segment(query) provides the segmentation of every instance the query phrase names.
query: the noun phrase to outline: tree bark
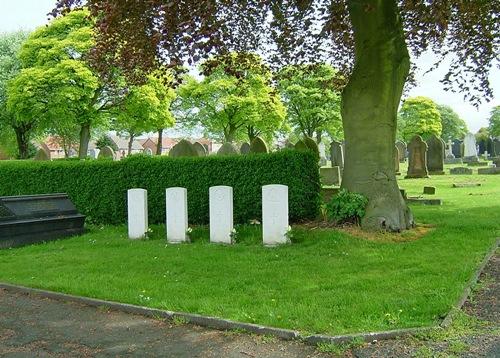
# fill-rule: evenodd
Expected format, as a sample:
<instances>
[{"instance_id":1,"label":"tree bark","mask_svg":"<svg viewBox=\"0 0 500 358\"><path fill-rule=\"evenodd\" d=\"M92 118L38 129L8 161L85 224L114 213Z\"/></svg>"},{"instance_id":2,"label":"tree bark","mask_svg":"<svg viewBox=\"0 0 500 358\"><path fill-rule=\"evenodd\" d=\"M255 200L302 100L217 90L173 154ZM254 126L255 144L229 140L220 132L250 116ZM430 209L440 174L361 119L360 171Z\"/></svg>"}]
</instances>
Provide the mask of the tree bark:
<instances>
[{"instance_id":1,"label":"tree bark","mask_svg":"<svg viewBox=\"0 0 500 358\"><path fill-rule=\"evenodd\" d=\"M29 155L29 138L30 138L28 129L21 125L22 126L14 126L13 128L15 132L18 149L18 153L19 159L28 159Z\"/></svg>"},{"instance_id":2,"label":"tree bark","mask_svg":"<svg viewBox=\"0 0 500 358\"><path fill-rule=\"evenodd\" d=\"M158 134L158 138L156 150L156 155L162 155L162 143L163 133L163 129L159 129L157 130Z\"/></svg>"},{"instance_id":3,"label":"tree bark","mask_svg":"<svg viewBox=\"0 0 500 358\"><path fill-rule=\"evenodd\" d=\"M87 157L88 147L90 139L90 123L86 123L81 126L80 134L79 153L79 159L84 159Z\"/></svg>"},{"instance_id":4,"label":"tree bark","mask_svg":"<svg viewBox=\"0 0 500 358\"><path fill-rule=\"evenodd\" d=\"M412 214L401 195L397 184L394 167L397 110L410 67L409 56L404 36L403 27L395 0L354 0L347 3L354 34L355 44L355 65L348 84L342 93L342 114L345 137L346 153L342 187L350 191L364 194L369 200L365 216L362 220L362 227L371 230L399 231L408 229L414 225Z\"/></svg>"},{"instance_id":5,"label":"tree bark","mask_svg":"<svg viewBox=\"0 0 500 358\"><path fill-rule=\"evenodd\" d=\"M130 134L130 138L128 144L128 155L129 157L132 153L132 147L134 139L134 135L132 134Z\"/></svg>"}]
</instances>

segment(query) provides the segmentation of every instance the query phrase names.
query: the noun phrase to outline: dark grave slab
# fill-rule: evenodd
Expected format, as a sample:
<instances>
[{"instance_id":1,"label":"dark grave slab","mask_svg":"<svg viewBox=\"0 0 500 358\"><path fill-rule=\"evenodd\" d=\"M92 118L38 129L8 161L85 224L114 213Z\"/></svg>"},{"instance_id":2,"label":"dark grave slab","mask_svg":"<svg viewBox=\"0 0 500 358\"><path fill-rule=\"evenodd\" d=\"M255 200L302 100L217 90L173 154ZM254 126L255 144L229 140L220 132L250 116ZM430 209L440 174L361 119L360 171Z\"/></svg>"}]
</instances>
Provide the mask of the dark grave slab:
<instances>
[{"instance_id":1,"label":"dark grave slab","mask_svg":"<svg viewBox=\"0 0 500 358\"><path fill-rule=\"evenodd\" d=\"M423 190L423 194L434 195L436 191L436 188L434 187L428 186L424 186Z\"/></svg>"},{"instance_id":2,"label":"dark grave slab","mask_svg":"<svg viewBox=\"0 0 500 358\"><path fill-rule=\"evenodd\" d=\"M22 196L0 197L0 249L20 246L47 241L55 240L64 237L80 234L84 232L84 226L85 216L79 214L77 210L66 194L49 194L45 195L36 195Z\"/></svg>"},{"instance_id":3,"label":"dark grave slab","mask_svg":"<svg viewBox=\"0 0 500 358\"><path fill-rule=\"evenodd\" d=\"M496 167L492 168L482 168L478 169L478 174L493 175L497 174L496 175L500 174L500 167Z\"/></svg>"},{"instance_id":4,"label":"dark grave slab","mask_svg":"<svg viewBox=\"0 0 500 358\"><path fill-rule=\"evenodd\" d=\"M450 170L450 174L453 175L469 175L473 174L473 169L464 167L457 167L455 168L451 168Z\"/></svg>"},{"instance_id":5,"label":"dark grave slab","mask_svg":"<svg viewBox=\"0 0 500 358\"><path fill-rule=\"evenodd\" d=\"M411 204L430 205L442 205L442 199L430 199L419 197L408 197L406 200L407 203Z\"/></svg>"},{"instance_id":6,"label":"dark grave slab","mask_svg":"<svg viewBox=\"0 0 500 358\"><path fill-rule=\"evenodd\" d=\"M453 183L452 186L454 188L466 188L475 187L479 187L483 184L479 183Z\"/></svg>"},{"instance_id":7,"label":"dark grave slab","mask_svg":"<svg viewBox=\"0 0 500 358\"><path fill-rule=\"evenodd\" d=\"M488 162L484 161L475 161L471 162L468 162L467 165L470 166L487 166L488 164Z\"/></svg>"}]
</instances>

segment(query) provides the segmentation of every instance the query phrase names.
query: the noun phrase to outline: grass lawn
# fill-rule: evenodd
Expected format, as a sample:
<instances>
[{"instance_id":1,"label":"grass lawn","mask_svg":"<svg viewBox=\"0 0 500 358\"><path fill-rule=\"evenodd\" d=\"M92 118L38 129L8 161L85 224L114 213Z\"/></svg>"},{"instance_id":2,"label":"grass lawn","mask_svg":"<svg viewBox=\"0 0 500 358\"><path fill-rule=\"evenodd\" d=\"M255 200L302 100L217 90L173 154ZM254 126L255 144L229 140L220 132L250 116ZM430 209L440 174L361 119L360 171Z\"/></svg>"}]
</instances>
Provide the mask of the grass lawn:
<instances>
[{"instance_id":1,"label":"grass lawn","mask_svg":"<svg viewBox=\"0 0 500 358\"><path fill-rule=\"evenodd\" d=\"M357 238L336 230L294 228L294 244L276 248L265 248L260 245L260 226L238 226L240 242L232 247L208 244L208 229L204 227L194 228L192 244L166 245L163 226L154 226L150 240L127 241L125 227L92 227L88 234L70 239L17 249L0 250L0 281L80 295L178 311L182 311L299 330L304 333L339 334L431 325L444 316L459 297L466 283L500 232L500 176L476 176L435 176L430 179L401 180L400 185L411 197L420 194L425 184L437 187L436 197L444 199L444 205L438 207L412 206L418 223L430 224L435 227L419 240L396 242L385 240L373 241ZM451 188L453 182L482 182L481 188Z\"/></svg>"}]
</instances>

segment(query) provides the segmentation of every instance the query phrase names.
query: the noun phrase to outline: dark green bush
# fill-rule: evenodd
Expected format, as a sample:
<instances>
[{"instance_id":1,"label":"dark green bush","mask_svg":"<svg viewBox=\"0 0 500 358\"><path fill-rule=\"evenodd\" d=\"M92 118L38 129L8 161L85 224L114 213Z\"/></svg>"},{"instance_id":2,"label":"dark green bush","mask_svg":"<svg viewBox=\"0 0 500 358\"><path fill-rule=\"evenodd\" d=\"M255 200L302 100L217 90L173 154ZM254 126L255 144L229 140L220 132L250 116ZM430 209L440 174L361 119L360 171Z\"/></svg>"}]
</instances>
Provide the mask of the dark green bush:
<instances>
[{"instance_id":1,"label":"dark green bush","mask_svg":"<svg viewBox=\"0 0 500 358\"><path fill-rule=\"evenodd\" d=\"M234 214L236 223L245 223L252 219L261 219L261 186L269 184L283 184L289 186L289 202L290 218L292 222L316 218L319 210L320 196L319 172L317 162L312 154L288 150L270 154L257 154L250 156L218 156L175 158L155 156L135 156L118 162L110 161L59 161L49 162L15 161L0 162L0 196L53 193L62 192L67 193L81 212L89 217L91 222L105 224L118 224L126 222L126 191L131 188L143 188L148 190L149 214L151 223L163 223L165 219L165 189L169 187L180 186L188 189L189 221L194 224L207 224L209 217L209 186L228 185L234 187Z\"/></svg>"},{"instance_id":2,"label":"dark green bush","mask_svg":"<svg viewBox=\"0 0 500 358\"><path fill-rule=\"evenodd\" d=\"M368 199L364 196L360 194L350 192L342 188L326 205L327 216L329 220L339 224L348 223L352 223L359 224L365 213L366 206L368 203Z\"/></svg>"}]
</instances>

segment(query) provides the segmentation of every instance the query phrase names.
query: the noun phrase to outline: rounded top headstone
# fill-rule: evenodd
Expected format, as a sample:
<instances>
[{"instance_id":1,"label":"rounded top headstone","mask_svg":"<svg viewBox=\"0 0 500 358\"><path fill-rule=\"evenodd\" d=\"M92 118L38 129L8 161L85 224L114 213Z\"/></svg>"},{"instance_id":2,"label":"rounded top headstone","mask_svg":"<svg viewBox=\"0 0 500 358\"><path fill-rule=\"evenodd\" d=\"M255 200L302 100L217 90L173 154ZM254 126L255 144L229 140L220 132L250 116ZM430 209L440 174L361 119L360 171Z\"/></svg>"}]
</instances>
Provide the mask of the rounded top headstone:
<instances>
[{"instance_id":1,"label":"rounded top headstone","mask_svg":"<svg viewBox=\"0 0 500 358\"><path fill-rule=\"evenodd\" d=\"M170 150L169 155L171 157L197 157L198 153L194 146L188 141L184 139L183 139L179 142Z\"/></svg>"},{"instance_id":2,"label":"rounded top headstone","mask_svg":"<svg viewBox=\"0 0 500 358\"><path fill-rule=\"evenodd\" d=\"M250 151L250 144L245 142L245 143L242 144L240 148L240 153L243 154L248 154Z\"/></svg>"},{"instance_id":3,"label":"rounded top headstone","mask_svg":"<svg viewBox=\"0 0 500 358\"><path fill-rule=\"evenodd\" d=\"M37 152L34 158L34 160L39 161L47 161L51 160L51 157L50 152L47 148L41 147L40 147Z\"/></svg>"},{"instance_id":4,"label":"rounded top headstone","mask_svg":"<svg viewBox=\"0 0 500 358\"><path fill-rule=\"evenodd\" d=\"M200 143L199 142L195 142L193 145L194 148L198 154L198 156L202 157L207 155L207 151L205 147Z\"/></svg>"},{"instance_id":5,"label":"rounded top headstone","mask_svg":"<svg viewBox=\"0 0 500 358\"><path fill-rule=\"evenodd\" d=\"M106 147L101 148L98 155L98 159L114 159L115 157L115 153L113 149L109 146L104 146Z\"/></svg>"},{"instance_id":6,"label":"rounded top headstone","mask_svg":"<svg viewBox=\"0 0 500 358\"><path fill-rule=\"evenodd\" d=\"M217 155L235 155L239 154L237 149L232 143L228 142L225 142L220 148L217 153Z\"/></svg>"},{"instance_id":7,"label":"rounded top headstone","mask_svg":"<svg viewBox=\"0 0 500 358\"><path fill-rule=\"evenodd\" d=\"M252 141L250 145L250 153L268 153L268 149L267 145L264 141L264 140L259 137L255 137Z\"/></svg>"}]
</instances>

